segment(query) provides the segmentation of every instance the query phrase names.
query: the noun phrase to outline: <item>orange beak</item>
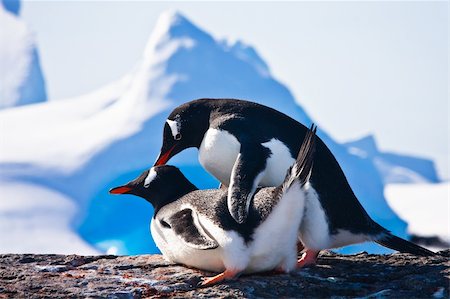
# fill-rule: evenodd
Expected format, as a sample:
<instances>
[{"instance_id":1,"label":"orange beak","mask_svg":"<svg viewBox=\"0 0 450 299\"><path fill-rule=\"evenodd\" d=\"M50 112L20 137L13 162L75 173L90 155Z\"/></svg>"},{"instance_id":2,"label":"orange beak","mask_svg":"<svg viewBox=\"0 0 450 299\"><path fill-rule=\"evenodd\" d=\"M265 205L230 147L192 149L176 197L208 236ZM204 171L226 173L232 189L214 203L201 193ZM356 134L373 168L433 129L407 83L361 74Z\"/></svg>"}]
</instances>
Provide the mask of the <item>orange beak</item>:
<instances>
[{"instance_id":1,"label":"orange beak","mask_svg":"<svg viewBox=\"0 0 450 299\"><path fill-rule=\"evenodd\" d=\"M132 190L132 188L124 186L119 186L121 187L116 187L111 189L109 192L111 194L123 194L128 192Z\"/></svg>"},{"instance_id":2,"label":"orange beak","mask_svg":"<svg viewBox=\"0 0 450 299\"><path fill-rule=\"evenodd\" d=\"M170 155L173 150L175 147L175 145L165 153L160 155L157 159L154 165L155 166L165 165L170 158Z\"/></svg>"}]
</instances>

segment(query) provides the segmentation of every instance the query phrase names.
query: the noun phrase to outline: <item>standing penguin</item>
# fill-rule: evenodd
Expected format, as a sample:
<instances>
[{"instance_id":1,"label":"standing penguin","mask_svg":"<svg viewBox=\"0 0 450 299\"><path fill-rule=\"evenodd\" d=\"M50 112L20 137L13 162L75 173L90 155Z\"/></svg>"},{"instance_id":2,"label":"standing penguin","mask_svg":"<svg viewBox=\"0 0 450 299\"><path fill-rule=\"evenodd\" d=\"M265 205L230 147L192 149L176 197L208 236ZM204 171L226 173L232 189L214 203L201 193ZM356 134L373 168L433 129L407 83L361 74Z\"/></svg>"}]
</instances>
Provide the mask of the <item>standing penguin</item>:
<instances>
[{"instance_id":1,"label":"standing penguin","mask_svg":"<svg viewBox=\"0 0 450 299\"><path fill-rule=\"evenodd\" d=\"M170 158L187 148L194 147L199 148L199 160L202 166L228 188L228 208L233 218L240 224L246 221L251 200L258 186L277 186L282 182L284 175L299 151L302 138L306 136L308 128L286 115L273 109L256 103L233 99L199 99L180 105L171 112L164 125L162 149L154 165L165 165ZM305 214L299 235L306 251L299 263L300 266L314 263L320 250L338 247L368 241L374 241L388 248L417 255L433 255L433 252L397 237L371 219L357 199L336 159L321 139L317 138L314 166L311 177L311 187L308 193Z\"/></svg>"},{"instance_id":2,"label":"standing penguin","mask_svg":"<svg viewBox=\"0 0 450 299\"><path fill-rule=\"evenodd\" d=\"M263 272L275 269L286 272L295 269L297 253L296 248L297 236L304 209L306 183L311 171L315 146L315 130L312 126L303 144L297 159L286 175L284 180L280 186L260 189L256 191L254 198L248 209L248 216L246 224L240 224L234 221L227 208L227 191L222 189L208 190L199 190L185 178L178 168L171 166L156 166L144 172L136 179L123 186L110 189L111 194L133 194L144 198L154 206L155 212L151 224L152 235L158 247L166 258L170 261L210 271L223 273L203 281L203 286L234 277L241 273Z\"/></svg>"}]
</instances>

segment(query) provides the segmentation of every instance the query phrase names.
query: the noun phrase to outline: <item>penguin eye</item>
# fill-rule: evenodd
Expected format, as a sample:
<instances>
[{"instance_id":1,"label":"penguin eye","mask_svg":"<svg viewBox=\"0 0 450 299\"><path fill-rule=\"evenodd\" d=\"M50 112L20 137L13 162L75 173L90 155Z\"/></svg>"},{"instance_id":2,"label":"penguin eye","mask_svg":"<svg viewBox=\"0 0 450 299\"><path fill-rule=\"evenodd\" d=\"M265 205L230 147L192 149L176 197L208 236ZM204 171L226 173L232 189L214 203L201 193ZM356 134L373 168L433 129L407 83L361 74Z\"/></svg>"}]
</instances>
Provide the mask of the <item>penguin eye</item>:
<instances>
[{"instance_id":1,"label":"penguin eye","mask_svg":"<svg viewBox=\"0 0 450 299\"><path fill-rule=\"evenodd\" d=\"M180 140L182 137L183 136L179 133L177 133L174 137L175 140Z\"/></svg>"},{"instance_id":2,"label":"penguin eye","mask_svg":"<svg viewBox=\"0 0 450 299\"><path fill-rule=\"evenodd\" d=\"M167 228L171 228L171 227L166 221L162 220L160 220L160 224L164 227Z\"/></svg>"}]
</instances>

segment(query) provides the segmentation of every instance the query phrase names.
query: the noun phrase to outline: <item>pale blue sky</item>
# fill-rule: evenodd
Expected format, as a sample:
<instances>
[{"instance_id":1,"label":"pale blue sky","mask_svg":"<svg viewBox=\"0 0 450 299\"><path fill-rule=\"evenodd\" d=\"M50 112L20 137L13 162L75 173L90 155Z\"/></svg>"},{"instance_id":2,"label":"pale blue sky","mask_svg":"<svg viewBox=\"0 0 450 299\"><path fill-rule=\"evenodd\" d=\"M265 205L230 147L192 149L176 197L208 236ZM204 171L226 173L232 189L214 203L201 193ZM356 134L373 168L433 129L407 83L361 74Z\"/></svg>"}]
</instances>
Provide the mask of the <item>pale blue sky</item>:
<instances>
[{"instance_id":1,"label":"pale blue sky","mask_svg":"<svg viewBox=\"0 0 450 299\"><path fill-rule=\"evenodd\" d=\"M46 78L49 95L52 100L76 96L91 91L124 75L137 63L159 14L166 9L175 9L186 15L189 19L217 38L239 39L255 47L268 64L274 76L286 84L309 114L338 141L346 141L374 133L381 149L430 157L438 161L441 170L448 178L449 134L448 69L448 6L447 2L265 2L214 2L63 2L30 1L23 3L21 15L36 33L44 73Z\"/></svg>"}]
</instances>

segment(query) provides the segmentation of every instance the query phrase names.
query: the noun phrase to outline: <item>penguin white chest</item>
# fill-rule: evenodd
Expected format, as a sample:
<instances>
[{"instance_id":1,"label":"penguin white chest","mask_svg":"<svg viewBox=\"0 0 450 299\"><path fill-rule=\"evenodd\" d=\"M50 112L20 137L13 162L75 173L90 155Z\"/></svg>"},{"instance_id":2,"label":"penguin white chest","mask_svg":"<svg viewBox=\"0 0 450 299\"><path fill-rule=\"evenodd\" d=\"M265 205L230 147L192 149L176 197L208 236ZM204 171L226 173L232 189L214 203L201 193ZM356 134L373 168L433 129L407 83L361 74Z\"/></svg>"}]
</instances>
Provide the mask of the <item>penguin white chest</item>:
<instances>
[{"instance_id":1,"label":"penguin white chest","mask_svg":"<svg viewBox=\"0 0 450 299\"><path fill-rule=\"evenodd\" d=\"M181 263L190 266L210 271L219 272L225 270L223 259L222 249L218 248L209 250L201 250L190 247L179 238L172 229L168 229L161 226L158 222L158 220L152 219L150 228L153 239L165 258L172 262Z\"/></svg>"},{"instance_id":2,"label":"penguin white chest","mask_svg":"<svg viewBox=\"0 0 450 299\"><path fill-rule=\"evenodd\" d=\"M251 259L248 268L248 272L256 272L272 270L277 267L287 272L291 271L295 268L297 253L297 247L296 247L298 231L303 216L305 201L305 194L297 181L285 192L266 220L256 229L253 238Z\"/></svg>"},{"instance_id":3,"label":"penguin white chest","mask_svg":"<svg viewBox=\"0 0 450 299\"><path fill-rule=\"evenodd\" d=\"M272 187L280 185L283 181L285 177L288 168L293 165L295 159L292 157L288 147L284 143L277 139L273 138L271 140L261 144L270 150L271 154L266 161L266 167L262 178L259 185L265 187Z\"/></svg>"},{"instance_id":4,"label":"penguin white chest","mask_svg":"<svg viewBox=\"0 0 450 299\"><path fill-rule=\"evenodd\" d=\"M199 161L204 168L221 182L229 187L231 173L241 148L240 142L231 134L224 130L210 128L205 134L199 149ZM270 150L270 155L266 161L266 167L259 183L260 186L267 187L277 186L281 184L286 174L287 169L292 165L295 160L292 156L287 146L279 140L273 138L267 142L260 144Z\"/></svg>"},{"instance_id":5,"label":"penguin white chest","mask_svg":"<svg viewBox=\"0 0 450 299\"><path fill-rule=\"evenodd\" d=\"M228 186L229 184L231 172L240 150L240 143L234 136L226 131L217 129L210 128L205 134L199 149L199 162L204 168L221 182Z\"/></svg>"}]
</instances>

